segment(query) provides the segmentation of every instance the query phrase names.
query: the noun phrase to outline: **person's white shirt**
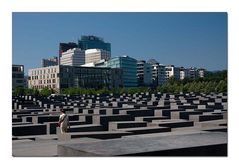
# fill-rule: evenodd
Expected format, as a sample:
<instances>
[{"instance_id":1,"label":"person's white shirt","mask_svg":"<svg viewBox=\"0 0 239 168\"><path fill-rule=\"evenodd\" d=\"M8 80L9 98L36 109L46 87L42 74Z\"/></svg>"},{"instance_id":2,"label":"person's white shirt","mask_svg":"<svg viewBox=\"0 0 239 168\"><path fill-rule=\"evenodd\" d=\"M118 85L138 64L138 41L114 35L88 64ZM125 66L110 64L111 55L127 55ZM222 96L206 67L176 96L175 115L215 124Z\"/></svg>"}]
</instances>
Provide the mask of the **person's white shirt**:
<instances>
[{"instance_id":1,"label":"person's white shirt","mask_svg":"<svg viewBox=\"0 0 239 168\"><path fill-rule=\"evenodd\" d=\"M63 121L60 123L61 133L67 132L66 131L68 126L68 122L69 118L68 120L68 115L67 115L63 113L62 113L59 118L59 121Z\"/></svg>"}]
</instances>

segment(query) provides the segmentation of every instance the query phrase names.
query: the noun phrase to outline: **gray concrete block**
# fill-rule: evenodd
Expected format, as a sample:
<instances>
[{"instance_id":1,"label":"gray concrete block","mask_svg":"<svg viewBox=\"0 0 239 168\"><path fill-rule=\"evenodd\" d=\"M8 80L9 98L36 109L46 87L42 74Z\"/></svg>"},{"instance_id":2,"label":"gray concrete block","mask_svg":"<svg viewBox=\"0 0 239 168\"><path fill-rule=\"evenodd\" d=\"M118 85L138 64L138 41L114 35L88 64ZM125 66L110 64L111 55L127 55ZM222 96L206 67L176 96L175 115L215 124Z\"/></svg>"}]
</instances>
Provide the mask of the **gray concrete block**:
<instances>
[{"instance_id":1,"label":"gray concrete block","mask_svg":"<svg viewBox=\"0 0 239 168\"><path fill-rule=\"evenodd\" d=\"M177 135L160 137L130 138L128 139L124 138L124 140L118 139L101 141L97 142L93 142L89 145L88 143L70 144L66 144L58 145L58 155L61 156L167 156L175 156L227 156L227 147L225 146L227 143L227 133L201 133L199 134Z\"/></svg>"},{"instance_id":2,"label":"gray concrete block","mask_svg":"<svg viewBox=\"0 0 239 168\"><path fill-rule=\"evenodd\" d=\"M124 128L130 128L141 127L145 127L147 126L147 122L141 121L120 121L116 122L109 122L108 130L111 131L113 131Z\"/></svg>"},{"instance_id":3,"label":"gray concrete block","mask_svg":"<svg viewBox=\"0 0 239 168\"><path fill-rule=\"evenodd\" d=\"M34 124L30 125L28 124L26 125L13 125L12 128L12 135L17 136L32 135L40 135L48 133L45 131L47 131L46 124Z\"/></svg>"}]
</instances>

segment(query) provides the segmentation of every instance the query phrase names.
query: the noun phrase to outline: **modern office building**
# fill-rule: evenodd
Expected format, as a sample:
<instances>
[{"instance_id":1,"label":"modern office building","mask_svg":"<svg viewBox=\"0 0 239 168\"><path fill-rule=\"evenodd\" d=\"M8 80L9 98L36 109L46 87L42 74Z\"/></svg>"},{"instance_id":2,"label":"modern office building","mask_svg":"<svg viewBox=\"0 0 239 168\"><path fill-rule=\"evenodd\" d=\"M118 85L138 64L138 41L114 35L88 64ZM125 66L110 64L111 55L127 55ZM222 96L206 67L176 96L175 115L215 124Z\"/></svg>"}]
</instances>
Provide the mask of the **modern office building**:
<instances>
[{"instance_id":1,"label":"modern office building","mask_svg":"<svg viewBox=\"0 0 239 168\"><path fill-rule=\"evenodd\" d=\"M24 76L24 88L28 88L28 76Z\"/></svg>"},{"instance_id":2,"label":"modern office building","mask_svg":"<svg viewBox=\"0 0 239 168\"><path fill-rule=\"evenodd\" d=\"M157 60L151 59L149 60L148 61L148 62L151 66L152 76L152 83L155 87L156 86L158 85L158 81L159 79L158 78L159 62L155 61Z\"/></svg>"},{"instance_id":3,"label":"modern office building","mask_svg":"<svg viewBox=\"0 0 239 168\"><path fill-rule=\"evenodd\" d=\"M28 74L29 78L28 83L28 88L42 89L45 87L51 88L58 92L62 89L72 87L96 88L98 88L97 89L105 87L107 88L118 87L123 85L122 74L122 70L120 69L103 68L95 67L87 67L71 66L62 65L58 66L54 66L38 68L33 69L29 69Z\"/></svg>"},{"instance_id":4,"label":"modern office building","mask_svg":"<svg viewBox=\"0 0 239 168\"><path fill-rule=\"evenodd\" d=\"M138 86L148 86L152 84L152 75L151 66L148 62L147 64L146 61L142 60L138 61L137 62L137 76Z\"/></svg>"},{"instance_id":5,"label":"modern office building","mask_svg":"<svg viewBox=\"0 0 239 168\"><path fill-rule=\"evenodd\" d=\"M106 62L104 66L112 68L121 68L123 71L123 75L122 80L123 78L123 83L124 87L136 87L137 85L137 75L136 77L137 71L137 60L128 56L122 56L118 57L112 58Z\"/></svg>"},{"instance_id":6,"label":"modern office building","mask_svg":"<svg viewBox=\"0 0 239 168\"><path fill-rule=\"evenodd\" d=\"M114 88L123 87L123 69L119 68L111 68L111 79L112 87Z\"/></svg>"},{"instance_id":7,"label":"modern office building","mask_svg":"<svg viewBox=\"0 0 239 168\"><path fill-rule=\"evenodd\" d=\"M60 87L61 89L71 87L76 87L93 88L97 88L97 89L105 87L110 88L111 86L112 79L111 74L111 68L106 68L86 67L66 66L61 66L60 69Z\"/></svg>"},{"instance_id":8,"label":"modern office building","mask_svg":"<svg viewBox=\"0 0 239 168\"><path fill-rule=\"evenodd\" d=\"M201 68L200 68L196 71L198 71L198 77L203 78L205 77L205 69Z\"/></svg>"},{"instance_id":9,"label":"modern office building","mask_svg":"<svg viewBox=\"0 0 239 168\"><path fill-rule=\"evenodd\" d=\"M23 89L25 85L24 72L24 65L12 65L12 90L16 89L18 87L23 87Z\"/></svg>"},{"instance_id":10,"label":"modern office building","mask_svg":"<svg viewBox=\"0 0 239 168\"><path fill-rule=\"evenodd\" d=\"M165 65L166 75L166 80L167 80L172 77L173 77L177 80L181 79L180 78L180 68L178 67L173 66L175 65L167 65L166 67Z\"/></svg>"},{"instance_id":11,"label":"modern office building","mask_svg":"<svg viewBox=\"0 0 239 168\"><path fill-rule=\"evenodd\" d=\"M85 51L80 49L81 48L72 48L74 49L70 49L62 53L62 56L60 58L60 65L79 66L80 66L84 64L85 64Z\"/></svg>"},{"instance_id":12,"label":"modern office building","mask_svg":"<svg viewBox=\"0 0 239 168\"><path fill-rule=\"evenodd\" d=\"M53 57L46 59L42 59L41 65L43 66L41 67L45 67L58 65L59 62L58 57Z\"/></svg>"},{"instance_id":13,"label":"modern office building","mask_svg":"<svg viewBox=\"0 0 239 168\"><path fill-rule=\"evenodd\" d=\"M154 59L150 59L149 61L148 59L148 63L151 65L152 77L151 75L152 84L155 86L161 85L165 83L166 81L166 70L165 66L161 64L155 60Z\"/></svg>"},{"instance_id":14,"label":"modern office building","mask_svg":"<svg viewBox=\"0 0 239 168\"><path fill-rule=\"evenodd\" d=\"M111 56L109 51L104 50L100 49L88 49L86 50L85 51L85 62L86 64L91 63L98 62L103 59L105 60L109 60Z\"/></svg>"},{"instance_id":15,"label":"modern office building","mask_svg":"<svg viewBox=\"0 0 239 168\"><path fill-rule=\"evenodd\" d=\"M78 40L78 47L82 49L82 50L93 49L100 49L105 50L111 53L111 44L106 42L104 42L103 38L98 37L96 36L91 35L87 36L81 36L81 38L82 39Z\"/></svg>"},{"instance_id":16,"label":"modern office building","mask_svg":"<svg viewBox=\"0 0 239 168\"><path fill-rule=\"evenodd\" d=\"M198 73L197 68L193 67L191 67L187 69L188 71L188 78L192 79L196 79L198 77Z\"/></svg>"},{"instance_id":17,"label":"modern office building","mask_svg":"<svg viewBox=\"0 0 239 168\"><path fill-rule=\"evenodd\" d=\"M78 48L78 45L77 44L73 42L68 42L70 43L60 43L59 46L59 57L61 57L61 55L64 51L65 52L70 49L77 48Z\"/></svg>"},{"instance_id":18,"label":"modern office building","mask_svg":"<svg viewBox=\"0 0 239 168\"><path fill-rule=\"evenodd\" d=\"M166 81L166 69L165 65L161 64L159 64L158 67L158 85L162 85L166 83L167 79Z\"/></svg>"},{"instance_id":19,"label":"modern office building","mask_svg":"<svg viewBox=\"0 0 239 168\"><path fill-rule=\"evenodd\" d=\"M180 67L180 80L182 80L186 78L189 78L189 70L183 67Z\"/></svg>"}]
</instances>

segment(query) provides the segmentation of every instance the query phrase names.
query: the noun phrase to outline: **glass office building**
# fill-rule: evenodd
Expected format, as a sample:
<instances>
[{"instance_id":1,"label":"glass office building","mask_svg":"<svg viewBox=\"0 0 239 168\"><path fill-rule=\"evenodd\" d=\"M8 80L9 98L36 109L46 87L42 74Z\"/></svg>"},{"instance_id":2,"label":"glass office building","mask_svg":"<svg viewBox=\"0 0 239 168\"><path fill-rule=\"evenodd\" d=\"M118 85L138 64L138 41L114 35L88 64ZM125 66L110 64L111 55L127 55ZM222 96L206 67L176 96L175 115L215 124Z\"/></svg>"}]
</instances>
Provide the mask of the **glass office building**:
<instances>
[{"instance_id":1,"label":"glass office building","mask_svg":"<svg viewBox=\"0 0 239 168\"><path fill-rule=\"evenodd\" d=\"M72 87L94 88L98 89L105 88L111 89L114 88L121 87L123 84L122 73L122 69L114 68L115 69L104 67L87 67L67 66L62 66L61 64L60 69L60 75L59 73L60 81L60 88L62 89Z\"/></svg>"},{"instance_id":2,"label":"glass office building","mask_svg":"<svg viewBox=\"0 0 239 168\"><path fill-rule=\"evenodd\" d=\"M81 40L78 40L78 47L82 49L82 50L93 49L100 49L105 50L111 52L111 44L109 43L104 42L103 38L98 37L94 36L90 35L92 36L81 36Z\"/></svg>"},{"instance_id":3,"label":"glass office building","mask_svg":"<svg viewBox=\"0 0 239 168\"><path fill-rule=\"evenodd\" d=\"M24 79L25 81L24 76L24 65L12 65L12 88L13 90L17 88L18 87L24 87L24 81L25 83Z\"/></svg>"},{"instance_id":4,"label":"glass office building","mask_svg":"<svg viewBox=\"0 0 239 168\"><path fill-rule=\"evenodd\" d=\"M120 56L122 57L118 57L112 58L106 62L105 66L107 67L114 68L121 68L123 71L122 78L124 87L136 87L137 85L137 79L136 75L137 69L137 60L128 56Z\"/></svg>"}]
</instances>

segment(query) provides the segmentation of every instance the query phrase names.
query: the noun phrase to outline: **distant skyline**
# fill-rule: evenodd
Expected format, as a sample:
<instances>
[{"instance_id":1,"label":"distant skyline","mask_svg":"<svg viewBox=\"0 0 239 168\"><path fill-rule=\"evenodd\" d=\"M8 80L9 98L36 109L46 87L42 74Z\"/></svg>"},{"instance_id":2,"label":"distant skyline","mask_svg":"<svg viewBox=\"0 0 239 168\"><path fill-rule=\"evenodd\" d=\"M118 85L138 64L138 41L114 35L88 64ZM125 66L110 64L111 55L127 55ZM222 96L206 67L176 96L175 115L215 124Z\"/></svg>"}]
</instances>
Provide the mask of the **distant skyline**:
<instances>
[{"instance_id":1,"label":"distant skyline","mask_svg":"<svg viewBox=\"0 0 239 168\"><path fill-rule=\"evenodd\" d=\"M28 69L40 67L42 59L54 56L58 56L58 48L60 42L76 42L83 35L93 35L101 37L107 42L111 43L111 56L114 57L123 55L127 55L139 60L145 60L154 59L165 65L171 64L178 66L204 68L211 71L218 70L227 69L227 13L223 12L201 13L163 13L159 12L127 13L90 13L13 13L13 64L23 64L25 67L25 75Z\"/></svg>"}]
</instances>

